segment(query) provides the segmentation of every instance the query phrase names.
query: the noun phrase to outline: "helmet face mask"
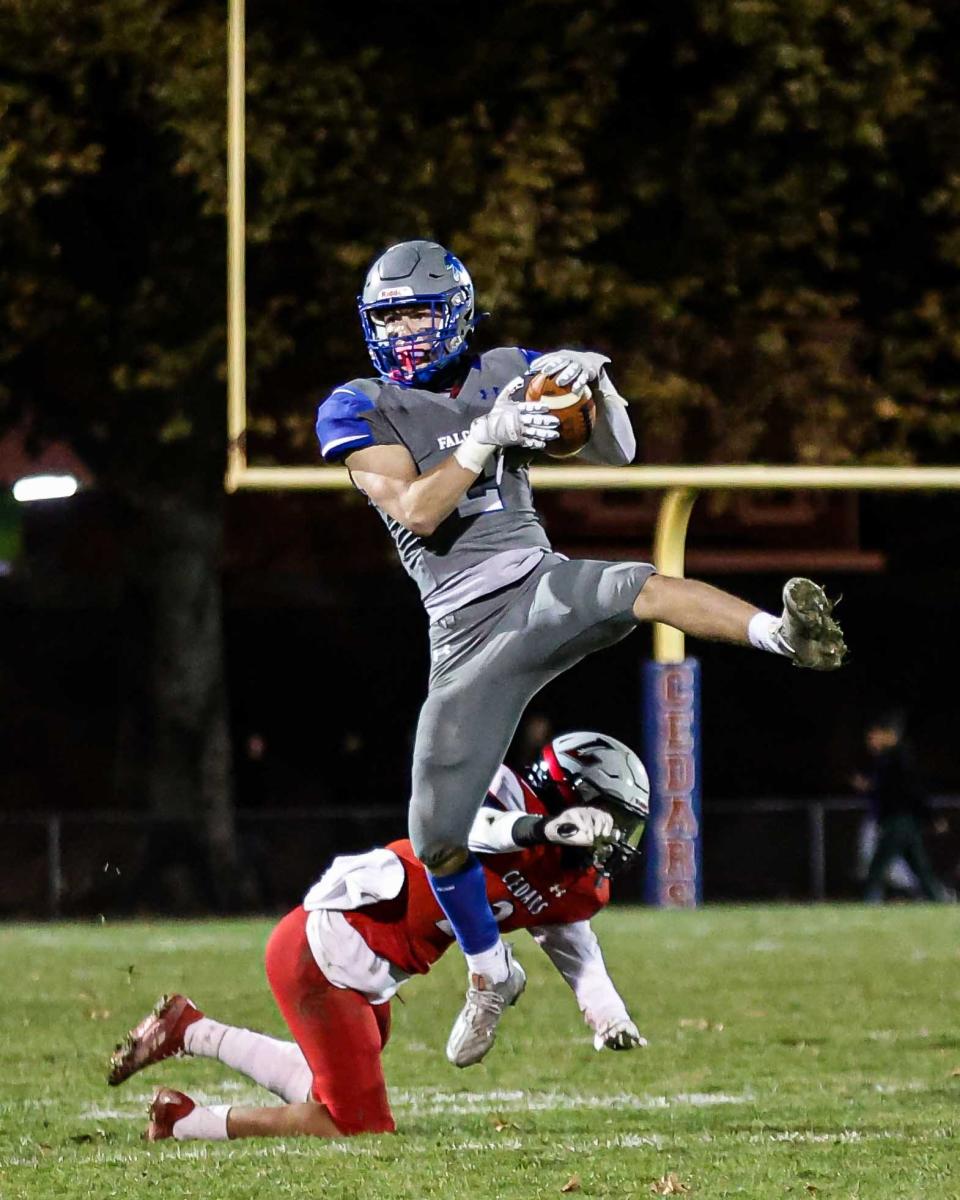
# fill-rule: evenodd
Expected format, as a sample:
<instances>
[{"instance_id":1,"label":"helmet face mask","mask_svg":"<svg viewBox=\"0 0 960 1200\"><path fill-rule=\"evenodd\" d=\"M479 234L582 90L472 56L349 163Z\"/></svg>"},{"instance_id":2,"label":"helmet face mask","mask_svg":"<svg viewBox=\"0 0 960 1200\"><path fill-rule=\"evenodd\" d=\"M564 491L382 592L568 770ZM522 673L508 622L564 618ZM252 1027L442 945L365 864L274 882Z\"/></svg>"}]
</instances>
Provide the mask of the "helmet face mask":
<instances>
[{"instance_id":1,"label":"helmet face mask","mask_svg":"<svg viewBox=\"0 0 960 1200\"><path fill-rule=\"evenodd\" d=\"M649 782L645 768L637 755L622 742L605 734L580 731L556 737L543 748L541 757L525 771L526 780L550 812L555 814L568 807L585 806L600 808L610 813L615 823L615 837L607 844L593 851L593 865L603 877L608 877L636 863L640 855L639 847L649 814Z\"/></svg>"},{"instance_id":2,"label":"helmet face mask","mask_svg":"<svg viewBox=\"0 0 960 1200\"><path fill-rule=\"evenodd\" d=\"M640 857L640 845L645 831L647 818L627 814L620 806L599 799L594 802L594 806L609 812L615 819L615 837L608 845L599 847L594 851L593 864L601 876L608 878L637 864Z\"/></svg>"},{"instance_id":3,"label":"helmet face mask","mask_svg":"<svg viewBox=\"0 0 960 1200\"><path fill-rule=\"evenodd\" d=\"M466 351L468 339L476 323L474 288L469 274L457 258L435 242L409 241L390 247L372 264L357 302L364 338L372 361L382 378L408 386L426 383ZM417 316L411 315L404 330L386 318L395 310L417 310ZM430 319L421 330L410 330L408 325L428 315Z\"/></svg>"}]
</instances>

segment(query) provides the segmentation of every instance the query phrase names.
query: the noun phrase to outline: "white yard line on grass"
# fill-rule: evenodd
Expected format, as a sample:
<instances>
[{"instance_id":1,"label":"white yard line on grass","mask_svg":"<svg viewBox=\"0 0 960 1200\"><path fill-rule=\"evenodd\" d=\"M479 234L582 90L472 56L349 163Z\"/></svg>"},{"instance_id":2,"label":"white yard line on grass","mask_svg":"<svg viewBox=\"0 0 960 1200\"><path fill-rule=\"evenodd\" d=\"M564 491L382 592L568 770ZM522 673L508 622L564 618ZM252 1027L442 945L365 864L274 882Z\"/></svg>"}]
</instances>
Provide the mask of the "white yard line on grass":
<instances>
[{"instance_id":1,"label":"white yard line on grass","mask_svg":"<svg viewBox=\"0 0 960 1200\"><path fill-rule=\"evenodd\" d=\"M848 1144L881 1138L888 1138L893 1136L890 1132L881 1131L864 1134L860 1131L846 1129L840 1131L815 1133L803 1131L788 1130L767 1134L753 1134L748 1139L751 1144L761 1144L769 1142L797 1144Z\"/></svg>"},{"instance_id":2,"label":"white yard line on grass","mask_svg":"<svg viewBox=\"0 0 960 1200\"><path fill-rule=\"evenodd\" d=\"M495 1090L478 1092L449 1092L432 1088L396 1089L390 1093L391 1102L398 1110L420 1115L446 1114L457 1115L475 1114L489 1109L504 1112L565 1111L608 1109L642 1111L667 1109L677 1107L706 1107L751 1103L755 1097L750 1093L735 1095L720 1093L682 1093L674 1095L638 1095L627 1093L596 1095L550 1091Z\"/></svg>"},{"instance_id":3,"label":"white yard line on grass","mask_svg":"<svg viewBox=\"0 0 960 1200\"><path fill-rule=\"evenodd\" d=\"M145 1120L146 1114L144 1106L138 1106L136 1110L129 1108L124 1109L105 1107L97 1105L90 1105L80 1110L78 1117L83 1120L97 1120L112 1119L125 1120L136 1119Z\"/></svg>"},{"instance_id":4,"label":"white yard line on grass","mask_svg":"<svg viewBox=\"0 0 960 1200\"><path fill-rule=\"evenodd\" d=\"M189 1088L188 1093L193 1100L202 1105L222 1104L227 1096L235 1103L256 1106L270 1103L269 1094L264 1090L230 1079L211 1091ZM153 1098L154 1091L128 1094L124 1097L125 1103L110 1107L94 1103L83 1107L78 1114L79 1118L85 1120L116 1119L142 1121L146 1119L146 1110Z\"/></svg>"},{"instance_id":5,"label":"white yard line on grass","mask_svg":"<svg viewBox=\"0 0 960 1200\"><path fill-rule=\"evenodd\" d=\"M29 1098L7 1101L0 1103L0 1115L18 1112L25 1109L48 1107L61 1104L63 1099L51 1097Z\"/></svg>"},{"instance_id":6,"label":"white yard line on grass","mask_svg":"<svg viewBox=\"0 0 960 1200\"><path fill-rule=\"evenodd\" d=\"M874 1130L862 1131L854 1129L815 1132L796 1130L787 1130L752 1133L741 1139L752 1145L766 1145L779 1143L804 1145L817 1144L854 1144L897 1139L902 1139L903 1134L890 1130ZM725 1140L710 1132L705 1132L698 1136L702 1143L714 1143ZM952 1136L952 1132L948 1131L942 1135L939 1130L934 1130L931 1137ZM682 1134L674 1139L674 1148L682 1142Z\"/></svg>"},{"instance_id":7,"label":"white yard line on grass","mask_svg":"<svg viewBox=\"0 0 960 1200\"><path fill-rule=\"evenodd\" d=\"M658 1135L623 1134L605 1138L589 1137L566 1137L554 1142L543 1142L535 1135L526 1139L519 1137L486 1140L468 1139L444 1145L445 1151L532 1153L563 1151L570 1153L590 1153L601 1150L646 1148L661 1151L667 1141ZM291 1143L278 1142L268 1146L253 1146L248 1143L242 1145L243 1158L309 1157L314 1159L325 1153L356 1158L380 1158L385 1152L392 1157L395 1152L395 1142L386 1137L381 1143L359 1142L353 1139ZM161 1161L182 1160L203 1160L229 1153L222 1143L168 1143L161 1149L146 1151L146 1147L136 1150L99 1148L88 1161L98 1164L142 1163L147 1153ZM6 1160L8 1166L37 1166L42 1160L38 1157L20 1157Z\"/></svg>"},{"instance_id":8,"label":"white yard line on grass","mask_svg":"<svg viewBox=\"0 0 960 1200\"><path fill-rule=\"evenodd\" d=\"M449 1092L434 1088L394 1089L390 1094L391 1103L399 1112L411 1115L481 1115L487 1111L512 1113L617 1109L632 1111L662 1110L678 1107L706 1107L751 1103L753 1094L733 1095L722 1093L682 1093L670 1096L638 1095L627 1093L596 1095L550 1091L495 1090L472 1092ZM153 1092L130 1095L123 1106L86 1105L77 1115L84 1120L143 1120ZM222 1103L224 1093L230 1092L238 1103L263 1104L266 1094L235 1081L228 1081L216 1091L190 1089L191 1098L204 1105Z\"/></svg>"},{"instance_id":9,"label":"white yard line on grass","mask_svg":"<svg viewBox=\"0 0 960 1200\"><path fill-rule=\"evenodd\" d=\"M605 1138L576 1136L564 1138L553 1144L552 1148L578 1153L586 1153L601 1149L623 1149L650 1148L660 1151L666 1143L666 1139L659 1135L623 1134ZM446 1150L488 1152L492 1150L529 1151L537 1149L536 1134L532 1140L515 1137L486 1140L468 1139L444 1145Z\"/></svg>"}]
</instances>

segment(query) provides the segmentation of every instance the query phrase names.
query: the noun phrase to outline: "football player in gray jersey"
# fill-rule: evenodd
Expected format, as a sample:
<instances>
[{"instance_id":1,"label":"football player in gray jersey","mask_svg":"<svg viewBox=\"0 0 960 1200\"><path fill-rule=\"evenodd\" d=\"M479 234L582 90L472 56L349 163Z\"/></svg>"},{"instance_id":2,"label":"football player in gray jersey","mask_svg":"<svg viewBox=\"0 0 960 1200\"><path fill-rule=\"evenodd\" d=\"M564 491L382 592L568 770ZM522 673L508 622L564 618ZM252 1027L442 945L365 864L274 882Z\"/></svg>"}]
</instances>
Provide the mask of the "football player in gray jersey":
<instances>
[{"instance_id":1,"label":"football player in gray jersey","mask_svg":"<svg viewBox=\"0 0 960 1200\"><path fill-rule=\"evenodd\" d=\"M409 835L469 964L467 1000L448 1043L446 1056L455 1063L477 1062L492 1045L501 1014L522 992L526 977L500 936L486 896L482 869L467 849L468 832L528 701L548 682L592 651L622 640L642 621L660 621L693 636L754 647L785 656L799 666L830 670L841 665L847 649L822 589L805 579L791 579L784 587L784 613L778 617L703 582L658 575L650 564L569 560L553 552L533 503L528 474L529 456L555 438L557 421L543 405L522 404L525 372L542 371L561 385L589 386L597 400L597 423L579 461L622 466L633 459L636 444L624 401L613 384L604 355L566 348L545 354L508 346L474 356L468 346L476 321L474 286L461 261L435 242L416 240L393 245L371 264L358 303L364 337L378 377L353 380L333 390L318 410L317 431L325 460L345 462L353 482L379 512L395 541L402 563L419 588L429 621L431 673L414 745Z\"/></svg>"}]
</instances>

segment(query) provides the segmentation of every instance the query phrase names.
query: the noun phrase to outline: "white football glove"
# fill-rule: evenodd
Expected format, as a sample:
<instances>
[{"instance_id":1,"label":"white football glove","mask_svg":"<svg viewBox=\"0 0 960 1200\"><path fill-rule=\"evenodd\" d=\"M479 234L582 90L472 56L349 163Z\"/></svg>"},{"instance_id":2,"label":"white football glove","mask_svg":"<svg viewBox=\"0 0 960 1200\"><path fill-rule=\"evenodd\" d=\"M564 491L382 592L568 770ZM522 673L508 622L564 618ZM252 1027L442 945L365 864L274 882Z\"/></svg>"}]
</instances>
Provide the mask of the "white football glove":
<instances>
[{"instance_id":1,"label":"white football glove","mask_svg":"<svg viewBox=\"0 0 960 1200\"><path fill-rule=\"evenodd\" d=\"M597 381L605 364L611 361L607 356L592 352L562 349L541 356L531 362L530 369L554 379L559 387L572 386L573 391L580 391L589 384Z\"/></svg>"},{"instance_id":2,"label":"white football glove","mask_svg":"<svg viewBox=\"0 0 960 1200\"><path fill-rule=\"evenodd\" d=\"M546 822L543 828L543 834L548 842L569 846L595 848L611 841L614 835L614 821L612 815L599 809L588 807L575 807L566 810Z\"/></svg>"},{"instance_id":3,"label":"white football glove","mask_svg":"<svg viewBox=\"0 0 960 1200\"><path fill-rule=\"evenodd\" d=\"M647 1043L646 1039L640 1035L639 1031L633 1021L628 1018L623 1018L603 1023L595 1030L594 1047L597 1052L605 1048L617 1051L628 1050L638 1047L645 1047Z\"/></svg>"},{"instance_id":4,"label":"white football glove","mask_svg":"<svg viewBox=\"0 0 960 1200\"><path fill-rule=\"evenodd\" d=\"M472 422L468 437L482 445L501 447L520 446L531 449L543 449L547 443L559 437L559 421L544 404L522 403L525 381L523 377L517 376L503 387L490 411Z\"/></svg>"}]
</instances>

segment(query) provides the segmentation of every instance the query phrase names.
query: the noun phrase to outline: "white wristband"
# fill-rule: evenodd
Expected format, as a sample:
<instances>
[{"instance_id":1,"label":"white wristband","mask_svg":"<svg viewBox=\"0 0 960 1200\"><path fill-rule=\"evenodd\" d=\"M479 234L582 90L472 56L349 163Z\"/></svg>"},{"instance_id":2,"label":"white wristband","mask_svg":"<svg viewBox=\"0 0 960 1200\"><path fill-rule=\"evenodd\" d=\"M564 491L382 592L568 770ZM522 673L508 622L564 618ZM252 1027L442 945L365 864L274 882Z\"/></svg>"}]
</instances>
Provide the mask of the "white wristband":
<instances>
[{"instance_id":1,"label":"white wristband","mask_svg":"<svg viewBox=\"0 0 960 1200\"><path fill-rule=\"evenodd\" d=\"M453 456L461 467L477 475L481 474L497 448L498 447L478 442L469 433L466 438L456 449Z\"/></svg>"}]
</instances>

